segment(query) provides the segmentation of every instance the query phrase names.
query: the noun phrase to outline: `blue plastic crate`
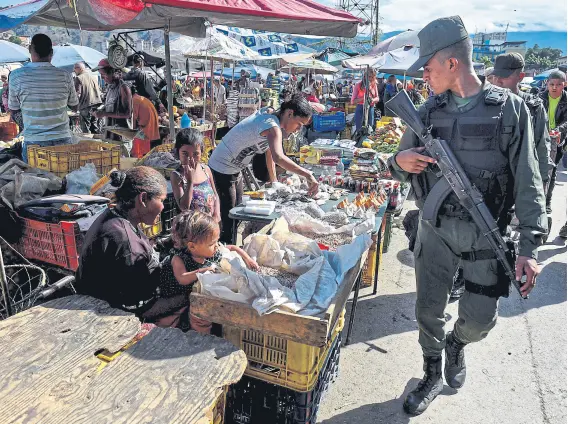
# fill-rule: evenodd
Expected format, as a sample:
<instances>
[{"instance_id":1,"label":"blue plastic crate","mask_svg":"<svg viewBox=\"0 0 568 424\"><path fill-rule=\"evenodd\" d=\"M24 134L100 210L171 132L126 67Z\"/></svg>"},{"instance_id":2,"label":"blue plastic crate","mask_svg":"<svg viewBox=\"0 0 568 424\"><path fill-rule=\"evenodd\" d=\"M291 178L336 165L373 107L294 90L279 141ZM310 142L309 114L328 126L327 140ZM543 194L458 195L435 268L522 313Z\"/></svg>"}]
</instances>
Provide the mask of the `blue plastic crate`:
<instances>
[{"instance_id":1,"label":"blue plastic crate","mask_svg":"<svg viewBox=\"0 0 568 424\"><path fill-rule=\"evenodd\" d=\"M345 128L346 124L346 118L344 112L336 112L329 114L313 114L313 127L314 131L320 132L335 131L341 131Z\"/></svg>"}]
</instances>

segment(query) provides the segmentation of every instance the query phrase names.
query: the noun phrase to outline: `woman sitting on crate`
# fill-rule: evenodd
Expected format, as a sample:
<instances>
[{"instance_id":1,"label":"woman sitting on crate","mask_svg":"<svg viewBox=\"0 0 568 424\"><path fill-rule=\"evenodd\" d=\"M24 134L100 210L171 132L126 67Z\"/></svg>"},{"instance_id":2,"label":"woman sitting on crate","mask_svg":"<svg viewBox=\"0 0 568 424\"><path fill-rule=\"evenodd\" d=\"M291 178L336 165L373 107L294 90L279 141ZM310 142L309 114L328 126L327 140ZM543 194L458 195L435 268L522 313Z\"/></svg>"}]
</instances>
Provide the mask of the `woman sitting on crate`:
<instances>
[{"instance_id":1,"label":"woman sitting on crate","mask_svg":"<svg viewBox=\"0 0 568 424\"><path fill-rule=\"evenodd\" d=\"M78 292L98 298L109 303L111 307L122 309L133 313L141 319L150 322L158 322L173 309L182 307L186 302L184 295L165 299L157 299L157 291L160 281L161 264L148 239L139 228L139 224L153 225L162 210L167 191L166 180L158 171L148 167L141 166L132 168L125 172L115 172L111 174L112 184L117 187L116 196L117 202L116 207L107 210L100 215L87 232L80 257L80 262L76 277Z\"/></svg>"},{"instance_id":2,"label":"woman sitting on crate","mask_svg":"<svg viewBox=\"0 0 568 424\"><path fill-rule=\"evenodd\" d=\"M281 108L277 111L270 109L261 109L232 128L213 152L209 160L219 197L222 228L221 241L227 243L232 243L232 220L229 216L229 211L241 202L243 187L241 171L247 167L256 154L266 153L266 161L271 181L276 181L275 163L286 170L297 174L307 179L309 186L309 195L317 194L318 183L311 173L295 163L285 155L282 142L285 137L296 132L303 126L309 124L312 114L312 110L308 101L301 94L294 96L288 101L281 104Z\"/></svg>"},{"instance_id":3,"label":"woman sitting on crate","mask_svg":"<svg viewBox=\"0 0 568 424\"><path fill-rule=\"evenodd\" d=\"M212 215L216 223L220 221L220 204L210 168L201 162L202 156L204 152L203 134L195 128L185 128L178 132L176 136L175 151L179 158L181 163L180 167L171 174L172 191L175 199L178 211L195 210Z\"/></svg>"},{"instance_id":4,"label":"woman sitting on crate","mask_svg":"<svg viewBox=\"0 0 568 424\"><path fill-rule=\"evenodd\" d=\"M370 105L368 113L368 125L374 127L375 114L374 109L375 105L380 101L377 82L376 73L373 68L368 68L367 77L355 85L351 99L351 104L356 105L354 121L355 125L355 131L361 128L364 120L363 115L365 96L365 92L367 92L367 98Z\"/></svg>"}]
</instances>

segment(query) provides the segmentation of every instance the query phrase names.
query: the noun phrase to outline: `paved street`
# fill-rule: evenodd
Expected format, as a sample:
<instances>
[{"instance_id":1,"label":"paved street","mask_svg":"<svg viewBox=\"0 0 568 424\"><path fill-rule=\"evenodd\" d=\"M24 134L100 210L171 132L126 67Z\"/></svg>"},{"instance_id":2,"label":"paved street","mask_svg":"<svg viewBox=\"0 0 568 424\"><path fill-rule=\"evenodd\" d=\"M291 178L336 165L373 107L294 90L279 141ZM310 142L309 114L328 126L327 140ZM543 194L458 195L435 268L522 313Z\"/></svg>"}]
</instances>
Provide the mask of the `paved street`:
<instances>
[{"instance_id":1,"label":"paved street","mask_svg":"<svg viewBox=\"0 0 568 424\"><path fill-rule=\"evenodd\" d=\"M466 348L468 375L466 385L458 392L446 386L443 392L421 417L409 417L401 410L404 398L422 376L422 360L414 311L415 285L412 253L407 250L407 240L402 230L395 228L389 252L385 255L381 270L378 296L371 296L372 289L364 289L359 303L351 345L342 348L339 379L331 387L320 409L319 422L323 424L418 424L422 423L453 424L566 424L566 281L566 246L564 240L555 236L566 220L566 172L559 173L554 202L554 221L549 242L542 247L539 259L542 268L537 287L528 300L523 300L514 292L500 303L500 317L496 327L485 340ZM457 316L457 304L451 304L447 311L451 326Z\"/></svg>"}]
</instances>

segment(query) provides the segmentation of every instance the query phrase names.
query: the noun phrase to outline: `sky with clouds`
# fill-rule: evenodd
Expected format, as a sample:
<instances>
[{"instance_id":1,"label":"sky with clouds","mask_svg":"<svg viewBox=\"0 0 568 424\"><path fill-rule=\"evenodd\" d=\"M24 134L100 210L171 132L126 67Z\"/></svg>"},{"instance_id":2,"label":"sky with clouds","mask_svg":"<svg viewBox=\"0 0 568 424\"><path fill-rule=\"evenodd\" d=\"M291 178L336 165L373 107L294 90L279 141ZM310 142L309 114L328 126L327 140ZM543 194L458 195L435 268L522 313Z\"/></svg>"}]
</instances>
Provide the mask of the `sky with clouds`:
<instances>
[{"instance_id":1,"label":"sky with clouds","mask_svg":"<svg viewBox=\"0 0 568 424\"><path fill-rule=\"evenodd\" d=\"M509 31L558 31L567 32L567 0L557 0L550 2L540 2L536 0L499 0L495 2L488 0L436 0L427 2L423 0L380 0L379 10L382 20L380 26L383 32L411 29L418 30L434 19L445 16L460 15L464 22L469 33L480 31L486 32L503 31L509 23ZM334 7L338 4L338 0L315 0L321 3ZM371 0L361 0L361 2L368 2Z\"/></svg>"}]
</instances>

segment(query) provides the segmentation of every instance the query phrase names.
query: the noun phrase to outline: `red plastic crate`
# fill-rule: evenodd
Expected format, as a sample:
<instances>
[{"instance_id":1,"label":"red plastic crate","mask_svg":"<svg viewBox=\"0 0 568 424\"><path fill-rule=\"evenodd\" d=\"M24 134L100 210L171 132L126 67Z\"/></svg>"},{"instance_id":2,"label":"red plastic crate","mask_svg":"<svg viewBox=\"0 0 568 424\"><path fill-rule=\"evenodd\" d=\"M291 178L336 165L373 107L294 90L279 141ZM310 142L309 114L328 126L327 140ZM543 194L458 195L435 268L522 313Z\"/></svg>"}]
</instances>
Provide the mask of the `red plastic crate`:
<instances>
[{"instance_id":1,"label":"red plastic crate","mask_svg":"<svg viewBox=\"0 0 568 424\"><path fill-rule=\"evenodd\" d=\"M83 237L76 222L66 221L62 221L59 223L46 223L26 218L21 218L22 222L22 235L19 242L19 250L25 258L32 260L36 260L55 265L75 272L78 267L79 263L79 258Z\"/></svg>"}]
</instances>

